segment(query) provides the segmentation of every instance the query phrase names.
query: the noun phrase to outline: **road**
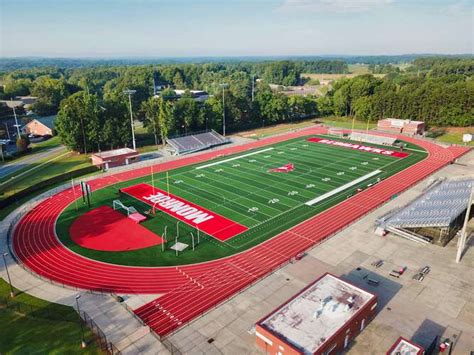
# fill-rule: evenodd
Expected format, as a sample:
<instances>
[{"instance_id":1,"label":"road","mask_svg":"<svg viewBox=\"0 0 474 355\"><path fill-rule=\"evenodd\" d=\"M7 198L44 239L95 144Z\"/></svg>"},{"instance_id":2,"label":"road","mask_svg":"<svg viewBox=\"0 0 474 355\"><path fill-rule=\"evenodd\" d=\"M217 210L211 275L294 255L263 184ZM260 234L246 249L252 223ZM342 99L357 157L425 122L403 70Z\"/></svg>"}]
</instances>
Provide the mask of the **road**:
<instances>
[{"instance_id":1,"label":"road","mask_svg":"<svg viewBox=\"0 0 474 355\"><path fill-rule=\"evenodd\" d=\"M36 153L34 153L18 161L14 161L10 163L0 166L0 180L6 176L10 175L23 168L47 158L55 156L60 153L67 150L64 146L59 146L46 150Z\"/></svg>"}]
</instances>

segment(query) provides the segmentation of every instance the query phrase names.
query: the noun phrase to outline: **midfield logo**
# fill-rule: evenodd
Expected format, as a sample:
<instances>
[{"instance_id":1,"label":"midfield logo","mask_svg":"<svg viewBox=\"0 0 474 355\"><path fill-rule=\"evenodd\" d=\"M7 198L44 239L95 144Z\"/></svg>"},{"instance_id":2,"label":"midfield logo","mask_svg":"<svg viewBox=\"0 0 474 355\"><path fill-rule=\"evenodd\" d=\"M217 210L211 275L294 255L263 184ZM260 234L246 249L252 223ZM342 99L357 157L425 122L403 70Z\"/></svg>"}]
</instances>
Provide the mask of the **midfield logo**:
<instances>
[{"instance_id":1,"label":"midfield logo","mask_svg":"<svg viewBox=\"0 0 474 355\"><path fill-rule=\"evenodd\" d=\"M285 173L290 172L294 170L294 165L293 163L289 163L285 165L277 168L273 168L268 170L268 172L283 172Z\"/></svg>"}]
</instances>

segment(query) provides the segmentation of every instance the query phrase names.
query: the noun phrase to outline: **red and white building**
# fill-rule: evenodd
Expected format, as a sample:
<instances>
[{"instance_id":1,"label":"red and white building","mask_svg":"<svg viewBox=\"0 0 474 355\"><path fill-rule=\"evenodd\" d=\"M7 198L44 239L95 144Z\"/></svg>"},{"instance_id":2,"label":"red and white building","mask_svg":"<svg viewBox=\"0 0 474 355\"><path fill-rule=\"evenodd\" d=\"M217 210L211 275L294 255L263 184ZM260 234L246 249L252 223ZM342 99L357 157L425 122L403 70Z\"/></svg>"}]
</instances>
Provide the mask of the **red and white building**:
<instances>
[{"instance_id":1,"label":"red and white building","mask_svg":"<svg viewBox=\"0 0 474 355\"><path fill-rule=\"evenodd\" d=\"M92 164L102 169L106 170L110 168L123 165L127 165L138 160L139 158L139 153L133 149L127 148L118 149L102 152L96 153L91 155Z\"/></svg>"},{"instance_id":2,"label":"red and white building","mask_svg":"<svg viewBox=\"0 0 474 355\"><path fill-rule=\"evenodd\" d=\"M422 355L426 352L424 352L424 348L400 336L397 340L388 351L385 355Z\"/></svg>"},{"instance_id":3,"label":"red and white building","mask_svg":"<svg viewBox=\"0 0 474 355\"><path fill-rule=\"evenodd\" d=\"M421 121L404 120L402 119L389 118L383 119L378 121L377 128L379 130L392 132L397 133L402 133L412 135L423 135L425 128L425 123Z\"/></svg>"},{"instance_id":4,"label":"red and white building","mask_svg":"<svg viewBox=\"0 0 474 355\"><path fill-rule=\"evenodd\" d=\"M326 273L256 324L256 344L268 354L285 355L290 354L335 354L345 349L348 345L366 326L375 315L377 304L377 296L331 274Z\"/></svg>"}]
</instances>

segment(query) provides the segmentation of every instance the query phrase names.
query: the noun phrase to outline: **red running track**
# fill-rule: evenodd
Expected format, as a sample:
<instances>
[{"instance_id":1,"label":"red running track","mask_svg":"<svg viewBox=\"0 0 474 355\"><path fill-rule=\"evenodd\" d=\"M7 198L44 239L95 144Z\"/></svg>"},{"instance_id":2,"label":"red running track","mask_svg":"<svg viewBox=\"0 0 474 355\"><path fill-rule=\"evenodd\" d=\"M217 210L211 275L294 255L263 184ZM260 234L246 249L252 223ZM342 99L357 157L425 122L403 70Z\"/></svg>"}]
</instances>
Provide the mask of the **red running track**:
<instances>
[{"instance_id":1,"label":"red running track","mask_svg":"<svg viewBox=\"0 0 474 355\"><path fill-rule=\"evenodd\" d=\"M158 334L163 337L278 267L296 255L327 238L370 211L468 151L462 147L443 148L433 143L404 136L400 139L414 143L426 149L430 153L426 159L389 178L263 243L247 251L227 258L199 264L176 267L129 267L103 263L85 258L65 248L57 239L55 233L55 221L63 209L73 202L73 189L65 190L40 204L29 212L18 224L13 237L13 248L19 260L36 273L59 283L81 288L108 292L129 293L166 293L162 296L134 311ZM313 127L308 129L239 146L179 159L154 166L154 171L163 171L208 160L218 156L231 154L310 134L325 133L325 128ZM149 167L96 179L90 182L94 190L119 182L147 175L151 172Z\"/></svg>"}]
</instances>

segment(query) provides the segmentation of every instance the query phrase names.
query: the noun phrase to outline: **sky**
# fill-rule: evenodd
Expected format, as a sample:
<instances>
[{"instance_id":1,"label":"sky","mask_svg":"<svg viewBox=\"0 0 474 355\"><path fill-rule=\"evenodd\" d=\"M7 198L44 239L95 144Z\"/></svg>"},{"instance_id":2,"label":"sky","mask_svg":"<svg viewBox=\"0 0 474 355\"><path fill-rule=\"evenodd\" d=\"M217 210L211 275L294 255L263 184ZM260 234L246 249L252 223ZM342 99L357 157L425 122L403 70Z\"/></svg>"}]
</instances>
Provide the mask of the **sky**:
<instances>
[{"instance_id":1,"label":"sky","mask_svg":"<svg viewBox=\"0 0 474 355\"><path fill-rule=\"evenodd\" d=\"M0 0L0 57L25 56L73 57L175 57L198 56L260 56L319 55L363 55L425 53L453 54L474 52L474 0L73 0Z\"/></svg>"}]
</instances>

